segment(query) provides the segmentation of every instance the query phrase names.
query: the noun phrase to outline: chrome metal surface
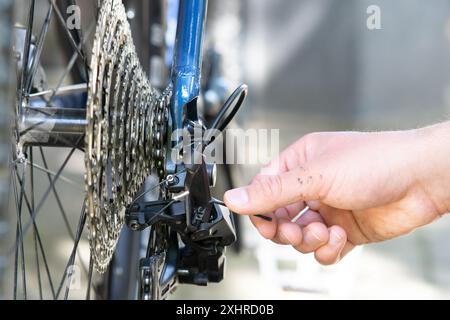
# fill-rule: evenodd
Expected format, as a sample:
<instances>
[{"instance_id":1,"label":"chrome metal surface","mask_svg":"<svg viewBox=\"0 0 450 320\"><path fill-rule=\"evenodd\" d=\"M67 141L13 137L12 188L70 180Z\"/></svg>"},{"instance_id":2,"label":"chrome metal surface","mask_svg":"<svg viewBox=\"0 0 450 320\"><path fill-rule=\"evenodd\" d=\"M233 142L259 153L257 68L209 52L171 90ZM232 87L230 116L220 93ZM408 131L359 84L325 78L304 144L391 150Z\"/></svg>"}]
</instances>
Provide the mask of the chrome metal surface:
<instances>
[{"instance_id":1,"label":"chrome metal surface","mask_svg":"<svg viewBox=\"0 0 450 320\"><path fill-rule=\"evenodd\" d=\"M86 121L86 110L75 108L59 108L37 107L39 108L24 107L19 121L20 134L21 136L20 140L23 146L35 146L74 147L84 148L84 141L83 137L85 133Z\"/></svg>"}]
</instances>

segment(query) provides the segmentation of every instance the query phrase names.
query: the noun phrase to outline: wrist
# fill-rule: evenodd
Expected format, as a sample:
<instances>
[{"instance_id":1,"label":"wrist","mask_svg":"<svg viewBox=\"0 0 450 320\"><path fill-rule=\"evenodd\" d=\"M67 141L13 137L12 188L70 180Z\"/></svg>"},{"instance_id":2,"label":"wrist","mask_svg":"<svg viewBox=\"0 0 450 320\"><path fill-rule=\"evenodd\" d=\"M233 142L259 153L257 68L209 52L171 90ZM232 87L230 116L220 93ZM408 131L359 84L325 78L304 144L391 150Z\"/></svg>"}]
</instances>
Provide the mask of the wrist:
<instances>
[{"instance_id":1,"label":"wrist","mask_svg":"<svg viewBox=\"0 0 450 320\"><path fill-rule=\"evenodd\" d=\"M413 130L414 141L416 153L415 157L417 166L417 181L434 203L440 215L450 212L450 122L444 123L420 129Z\"/></svg>"}]
</instances>

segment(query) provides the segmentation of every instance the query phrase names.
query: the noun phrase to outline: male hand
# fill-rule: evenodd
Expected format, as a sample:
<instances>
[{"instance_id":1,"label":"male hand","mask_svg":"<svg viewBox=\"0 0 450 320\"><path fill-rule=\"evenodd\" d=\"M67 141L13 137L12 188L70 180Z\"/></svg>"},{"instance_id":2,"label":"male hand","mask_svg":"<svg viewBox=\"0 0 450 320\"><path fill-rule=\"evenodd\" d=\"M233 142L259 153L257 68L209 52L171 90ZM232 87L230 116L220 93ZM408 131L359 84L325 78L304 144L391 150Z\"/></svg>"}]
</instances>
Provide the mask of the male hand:
<instances>
[{"instance_id":1,"label":"male hand","mask_svg":"<svg viewBox=\"0 0 450 320\"><path fill-rule=\"evenodd\" d=\"M229 191L225 195L225 202L232 211L250 216L251 220L262 236L279 244L291 245L302 253L315 253L315 258L321 263L327 265L336 263L357 245L381 241L407 234L419 227L430 223L449 211L450 207L450 123L418 130L376 133L318 133L307 135L286 150L257 176L249 186ZM272 222L253 216L262 213L272 218ZM295 221L294 219L307 205L310 209Z\"/></svg>"}]
</instances>

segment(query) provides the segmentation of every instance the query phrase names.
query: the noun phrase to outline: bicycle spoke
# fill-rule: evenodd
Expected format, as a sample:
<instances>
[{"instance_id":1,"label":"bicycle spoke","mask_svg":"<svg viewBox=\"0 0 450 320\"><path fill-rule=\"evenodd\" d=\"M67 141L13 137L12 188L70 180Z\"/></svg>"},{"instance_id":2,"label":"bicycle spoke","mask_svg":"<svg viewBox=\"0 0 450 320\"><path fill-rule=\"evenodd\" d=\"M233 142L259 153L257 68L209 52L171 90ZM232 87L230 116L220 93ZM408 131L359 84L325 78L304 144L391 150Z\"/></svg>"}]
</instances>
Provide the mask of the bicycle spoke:
<instances>
[{"instance_id":1,"label":"bicycle spoke","mask_svg":"<svg viewBox=\"0 0 450 320\"><path fill-rule=\"evenodd\" d=\"M55 296L55 293L50 271L46 255L38 229L35 221L33 221L33 227L36 233L36 235L39 246L44 264L44 265L53 297ZM33 211L31 207L31 205L25 193L24 195L24 199L27 206L30 217L31 219L31 215ZM14 169L16 173L16 176L20 186L22 186L22 182L19 175L17 171L17 169Z\"/></svg>"},{"instance_id":2,"label":"bicycle spoke","mask_svg":"<svg viewBox=\"0 0 450 320\"><path fill-rule=\"evenodd\" d=\"M68 232L72 239L74 239L74 234L72 230L71 229L69 221L65 210L60 199L59 194L58 194L54 185L52 185L52 190L63 219ZM42 147L39 147L41 158L45 168L44 170L47 174L48 179L50 184L51 184L51 174L49 168L48 170L48 165Z\"/></svg>"},{"instance_id":3,"label":"bicycle spoke","mask_svg":"<svg viewBox=\"0 0 450 320\"><path fill-rule=\"evenodd\" d=\"M69 260L66 266L56 294L56 299L58 299L61 292L66 279L69 267L74 265L75 260L78 249L79 242L85 226L87 217L86 212L86 198L83 202L82 210L81 211L79 223L77 229L77 233ZM91 254L90 257L88 276L88 291L91 287L98 296L97 287L94 285L92 285L93 265L93 260ZM71 274L68 279L64 297L64 300L67 300L69 295L71 278L70 280ZM90 292L88 296L90 296Z\"/></svg>"},{"instance_id":4,"label":"bicycle spoke","mask_svg":"<svg viewBox=\"0 0 450 320\"><path fill-rule=\"evenodd\" d=\"M80 50L86 55L86 51L85 45L86 41L89 37L90 33L89 26L87 30L87 33L88 37L84 37L83 32L83 28L77 29L75 31L77 34L81 46ZM84 61L84 69L86 78L85 79L86 82L89 83L89 71L90 67L86 58ZM70 3L78 7L77 0L70 0ZM93 24L94 26L97 21L97 19L93 20Z\"/></svg>"},{"instance_id":5,"label":"bicycle spoke","mask_svg":"<svg viewBox=\"0 0 450 320\"><path fill-rule=\"evenodd\" d=\"M60 283L56 294L56 298L57 300L64 284L65 280L66 280L67 272L70 266L73 266L75 259L76 253L78 246L86 221L86 198L83 202L82 208L78 225L77 230L75 242L68 262L66 266ZM70 277L69 279L69 283L67 286L65 296L66 300L68 296L68 292L70 288Z\"/></svg>"},{"instance_id":6,"label":"bicycle spoke","mask_svg":"<svg viewBox=\"0 0 450 320\"><path fill-rule=\"evenodd\" d=\"M75 236L70 226L70 221L69 223L68 217L60 199L59 195L55 187L53 185L53 193L56 200L62 216L66 227L69 234L72 240L75 241ZM39 147L40 151L41 158L45 168L47 172L48 170L48 166L44 152L42 147ZM88 271L80 255L80 260L82 264L84 270L87 275ZM51 178L50 173L46 173L48 178L50 184L51 182Z\"/></svg>"},{"instance_id":7,"label":"bicycle spoke","mask_svg":"<svg viewBox=\"0 0 450 320\"><path fill-rule=\"evenodd\" d=\"M34 163L27 161L27 165L28 164L41 171L46 173L46 174L54 177L58 174L50 170L46 167L45 168L38 165ZM77 183L66 177L62 175L60 175L59 178L60 181L63 181L74 186L75 186L79 187L79 183Z\"/></svg>"},{"instance_id":8,"label":"bicycle spoke","mask_svg":"<svg viewBox=\"0 0 450 320\"><path fill-rule=\"evenodd\" d=\"M14 297L16 300L17 296L18 278L19 260L21 261L21 265L20 265L22 281L23 296L25 300L27 299L26 276L26 267L24 249L24 235L22 225L22 211L23 197L25 189L24 184L21 184L20 196L17 196L17 190L15 187L16 193L15 191L16 208L17 214L16 237L16 243L20 243L15 250L15 256L14 279L15 283L14 288ZM22 174L22 182L25 178L25 169L23 169Z\"/></svg>"},{"instance_id":9,"label":"bicycle spoke","mask_svg":"<svg viewBox=\"0 0 450 320\"><path fill-rule=\"evenodd\" d=\"M32 219L35 220L37 214L40 210L44 204L47 198L51 191L54 187L55 184L59 178L62 172L71 158L75 150L74 148L73 148L65 159L61 167L56 174L50 184L39 203L36 209L37 210L33 210ZM29 225L26 226L29 227Z\"/></svg>"},{"instance_id":10,"label":"bicycle spoke","mask_svg":"<svg viewBox=\"0 0 450 320\"><path fill-rule=\"evenodd\" d=\"M87 83L77 83L79 84L74 84L60 87L58 91L61 95L62 94L83 93L87 91ZM27 96L30 98L34 98L41 97L44 101L44 96L50 94L52 94L54 90L49 89L35 93L31 93ZM52 105L47 105L50 107L55 107Z\"/></svg>"},{"instance_id":11,"label":"bicycle spoke","mask_svg":"<svg viewBox=\"0 0 450 320\"><path fill-rule=\"evenodd\" d=\"M55 0L49 0L50 4L53 6L58 18L59 23L60 22L64 29L74 50L77 52L78 56L82 59L84 64L87 65L87 61L86 58L79 47L78 46L70 31L66 26L66 22L61 12L55 2Z\"/></svg>"},{"instance_id":12,"label":"bicycle spoke","mask_svg":"<svg viewBox=\"0 0 450 320\"><path fill-rule=\"evenodd\" d=\"M77 59L78 55L77 53L74 53L71 58L64 71L59 79L59 80L56 87L53 91L52 95L49 100L48 103L49 105L53 99L61 86L62 86L67 76L74 66Z\"/></svg>"},{"instance_id":13,"label":"bicycle spoke","mask_svg":"<svg viewBox=\"0 0 450 320\"><path fill-rule=\"evenodd\" d=\"M24 53L22 67L22 72L20 76L20 80L18 84L17 93L17 102L16 106L14 110L16 115L20 115L20 108L22 107L23 97L23 90L25 82L28 66L32 33L34 17L35 0L32 0L29 11L28 20L28 25L24 47ZM14 130L16 137L19 137L19 132L18 117L16 116L14 120L15 124Z\"/></svg>"},{"instance_id":14,"label":"bicycle spoke","mask_svg":"<svg viewBox=\"0 0 450 320\"><path fill-rule=\"evenodd\" d=\"M90 300L91 287L92 283L93 269L93 261L92 254L90 254L89 265L88 280L86 296L86 300ZM96 290L94 286L94 291Z\"/></svg>"},{"instance_id":15,"label":"bicycle spoke","mask_svg":"<svg viewBox=\"0 0 450 320\"><path fill-rule=\"evenodd\" d=\"M23 95L23 91L25 84L26 77L28 73L28 68L30 51L32 34L33 32L34 12L35 4L35 0L31 0L30 8L27 22L28 26L26 35L26 39L24 47L24 52L22 68L22 72L21 79L18 92L20 93L20 98L18 106L20 109Z\"/></svg>"},{"instance_id":16,"label":"bicycle spoke","mask_svg":"<svg viewBox=\"0 0 450 320\"><path fill-rule=\"evenodd\" d=\"M13 293L13 297L15 301L17 299L18 281L18 274L19 246L15 247L14 268L14 278L13 283L14 281ZM16 210L18 213L18 201L17 188L15 178L13 179L14 191L14 196L15 200ZM18 225L16 225L16 242L19 240Z\"/></svg>"},{"instance_id":17,"label":"bicycle spoke","mask_svg":"<svg viewBox=\"0 0 450 320\"><path fill-rule=\"evenodd\" d=\"M40 263L38 247L37 233L37 229L35 224L34 223L33 229L34 247L35 251L36 265L37 277L38 283L39 297L42 301L43 298L42 283L40 268ZM34 199L34 173L33 166L31 166L30 169L30 182L31 204L31 211L34 211L34 204L35 206ZM29 154L31 162L32 164L33 162L33 149L31 146L29 149Z\"/></svg>"},{"instance_id":18,"label":"bicycle spoke","mask_svg":"<svg viewBox=\"0 0 450 320\"><path fill-rule=\"evenodd\" d=\"M26 301L27 297L26 274L26 266L24 248L24 235L22 227L22 216L23 200L25 193L25 182L21 187L19 202L19 213L18 211L19 216L18 220L19 226L20 238L22 239L20 248L21 252L22 260L21 258L22 264L22 272L23 290L24 298ZM25 169L24 167L22 174L22 181L26 180L25 179Z\"/></svg>"},{"instance_id":19,"label":"bicycle spoke","mask_svg":"<svg viewBox=\"0 0 450 320\"><path fill-rule=\"evenodd\" d=\"M38 41L38 45L35 52L30 70L30 74L29 74L25 88L25 93L27 94L29 93L36 73L40 60L40 58L45 40L47 34L53 11L53 6L50 5L45 19L44 24L41 30Z\"/></svg>"},{"instance_id":20,"label":"bicycle spoke","mask_svg":"<svg viewBox=\"0 0 450 320\"><path fill-rule=\"evenodd\" d=\"M34 244L36 263L36 267L38 283L39 297L40 300L43 300L43 295L42 284L40 267L40 263L38 245L37 234L35 230L34 229L33 235L34 233Z\"/></svg>"},{"instance_id":21,"label":"bicycle spoke","mask_svg":"<svg viewBox=\"0 0 450 320\"><path fill-rule=\"evenodd\" d=\"M76 52L75 51L71 58L62 75L60 78L56 88L53 91L52 95L49 100L49 104L50 103L58 91L61 87L67 75L72 69L80 53ZM91 23L91 24L88 28L87 34L89 35L84 39L86 40L94 29L95 23ZM80 43L79 45L80 49L84 43Z\"/></svg>"},{"instance_id":22,"label":"bicycle spoke","mask_svg":"<svg viewBox=\"0 0 450 320\"><path fill-rule=\"evenodd\" d=\"M35 220L37 215L41 209L45 202L52 189L52 186L55 184L59 177L62 171L63 171L74 152L76 148L73 148L65 159L62 166L61 167L56 174L50 185L46 190L42 198L36 208L33 212L31 216L31 221L26 225L24 229L24 233L28 232L27 231ZM21 241L20 243L16 243L15 247L21 244ZM16 248L12 248L11 252Z\"/></svg>"}]
</instances>

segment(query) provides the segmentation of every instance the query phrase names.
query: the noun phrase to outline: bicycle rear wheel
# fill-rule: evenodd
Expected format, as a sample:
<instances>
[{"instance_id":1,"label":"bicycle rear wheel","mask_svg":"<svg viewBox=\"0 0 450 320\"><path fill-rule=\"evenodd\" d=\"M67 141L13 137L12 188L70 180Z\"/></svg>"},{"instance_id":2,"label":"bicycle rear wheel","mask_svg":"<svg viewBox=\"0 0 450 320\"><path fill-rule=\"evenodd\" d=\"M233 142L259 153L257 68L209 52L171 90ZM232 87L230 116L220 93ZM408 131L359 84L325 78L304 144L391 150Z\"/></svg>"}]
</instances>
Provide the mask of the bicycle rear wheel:
<instances>
[{"instance_id":1,"label":"bicycle rear wheel","mask_svg":"<svg viewBox=\"0 0 450 320\"><path fill-rule=\"evenodd\" d=\"M94 283L94 275L84 228L87 218L83 175L84 123L86 84L77 83L76 72L86 77L87 69L89 35L95 30L95 17L90 18L80 29L68 27L67 13L70 6L81 5L72 1L32 1L14 2L16 15L11 24L13 28L12 64L16 67L16 76L15 104L7 109L12 117L14 125L9 135L10 149L8 153L9 171L9 195L7 211L10 216L9 233L12 239L11 244L1 252L7 264L4 279L5 298L22 299L36 299L89 298L97 289ZM66 46L71 49L70 57L66 60ZM93 15L99 9L94 6Z\"/></svg>"}]
</instances>

